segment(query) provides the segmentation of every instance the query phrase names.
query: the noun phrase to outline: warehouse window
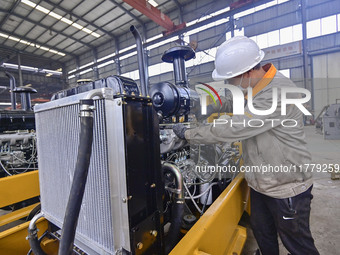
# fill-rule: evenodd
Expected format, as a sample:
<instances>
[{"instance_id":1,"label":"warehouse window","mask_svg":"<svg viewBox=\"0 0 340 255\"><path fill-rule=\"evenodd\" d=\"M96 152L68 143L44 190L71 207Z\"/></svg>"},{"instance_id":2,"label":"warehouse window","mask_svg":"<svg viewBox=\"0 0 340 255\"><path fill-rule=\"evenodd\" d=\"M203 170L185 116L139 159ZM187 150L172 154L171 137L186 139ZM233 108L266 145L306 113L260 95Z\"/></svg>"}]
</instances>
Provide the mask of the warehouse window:
<instances>
[{"instance_id":1,"label":"warehouse window","mask_svg":"<svg viewBox=\"0 0 340 255\"><path fill-rule=\"evenodd\" d=\"M186 62L186 67L190 67L195 66L206 63L211 62L213 62L215 59L217 48L218 47L214 47L203 51L196 52L196 58L190 60Z\"/></svg>"},{"instance_id":2,"label":"warehouse window","mask_svg":"<svg viewBox=\"0 0 340 255\"><path fill-rule=\"evenodd\" d=\"M127 51L136 47L136 45L134 44L132 45L127 47L120 50L119 51L120 54Z\"/></svg>"},{"instance_id":3,"label":"warehouse window","mask_svg":"<svg viewBox=\"0 0 340 255\"><path fill-rule=\"evenodd\" d=\"M99 65L98 64L98 68L101 68L107 66L107 65L115 63L115 61L113 60L109 60L111 61L108 61Z\"/></svg>"},{"instance_id":4,"label":"warehouse window","mask_svg":"<svg viewBox=\"0 0 340 255\"><path fill-rule=\"evenodd\" d=\"M242 29L237 29L234 31L234 35L237 36L244 36L244 27L240 28Z\"/></svg>"},{"instance_id":5,"label":"warehouse window","mask_svg":"<svg viewBox=\"0 0 340 255\"><path fill-rule=\"evenodd\" d=\"M207 19L218 15L222 13L226 12L230 10L230 7L227 7L218 11L204 16L197 19L193 20L189 22L187 22L187 26L189 27L199 22L203 21Z\"/></svg>"},{"instance_id":6,"label":"warehouse window","mask_svg":"<svg viewBox=\"0 0 340 255\"><path fill-rule=\"evenodd\" d=\"M279 72L288 78L290 78L290 69L281 69L283 70L279 70Z\"/></svg>"},{"instance_id":7,"label":"warehouse window","mask_svg":"<svg viewBox=\"0 0 340 255\"><path fill-rule=\"evenodd\" d=\"M258 11L263 10L270 7L289 1L290 0L274 0L269 2L247 10L240 12L234 15L234 17L235 19L249 15Z\"/></svg>"},{"instance_id":8,"label":"warehouse window","mask_svg":"<svg viewBox=\"0 0 340 255\"><path fill-rule=\"evenodd\" d=\"M100 62L101 61L109 58L115 56L115 53L111 53L113 54L110 54L101 58L97 59L97 62Z\"/></svg>"},{"instance_id":9,"label":"warehouse window","mask_svg":"<svg viewBox=\"0 0 340 255\"><path fill-rule=\"evenodd\" d=\"M172 37L162 41L154 44L152 45L147 47L148 50L150 50L161 46L165 44L170 43L177 40L179 38L176 36L174 37Z\"/></svg>"},{"instance_id":10,"label":"warehouse window","mask_svg":"<svg viewBox=\"0 0 340 255\"><path fill-rule=\"evenodd\" d=\"M291 26L289 27L285 27L287 28L280 29L280 42L281 44L285 44L289 43L293 41L293 30Z\"/></svg>"},{"instance_id":11,"label":"warehouse window","mask_svg":"<svg viewBox=\"0 0 340 255\"><path fill-rule=\"evenodd\" d=\"M321 24L320 19L316 19L318 20L315 20L307 22L306 26L307 28L307 38L311 38L321 36Z\"/></svg>"},{"instance_id":12,"label":"warehouse window","mask_svg":"<svg viewBox=\"0 0 340 255\"><path fill-rule=\"evenodd\" d=\"M244 36L244 27L240 28L242 29L235 29L234 32L234 36ZM226 33L226 40L227 40L231 38L231 31L230 31Z\"/></svg>"},{"instance_id":13,"label":"warehouse window","mask_svg":"<svg viewBox=\"0 0 340 255\"><path fill-rule=\"evenodd\" d=\"M276 31L269 32L268 35L268 47L270 47L275 46L280 44L280 35L279 30L274 30Z\"/></svg>"},{"instance_id":14,"label":"warehouse window","mask_svg":"<svg viewBox=\"0 0 340 255\"><path fill-rule=\"evenodd\" d=\"M291 26L276 30L266 33L251 37L249 38L255 41L259 46L262 49L279 45L281 45L285 44L302 40L302 24L298 24L298 25Z\"/></svg>"},{"instance_id":15,"label":"warehouse window","mask_svg":"<svg viewBox=\"0 0 340 255\"><path fill-rule=\"evenodd\" d=\"M337 19L336 15L334 15L332 16L326 17L321 19L321 34L324 35L325 35L337 32Z\"/></svg>"},{"instance_id":16,"label":"warehouse window","mask_svg":"<svg viewBox=\"0 0 340 255\"><path fill-rule=\"evenodd\" d=\"M268 33L264 33L266 34L263 34L256 36L256 41L259 46L261 49L269 47L268 46Z\"/></svg>"},{"instance_id":17,"label":"warehouse window","mask_svg":"<svg viewBox=\"0 0 340 255\"><path fill-rule=\"evenodd\" d=\"M231 37L231 31L230 31L226 33L226 40L229 40Z\"/></svg>"},{"instance_id":18,"label":"warehouse window","mask_svg":"<svg viewBox=\"0 0 340 255\"><path fill-rule=\"evenodd\" d=\"M139 71L137 70L133 70L135 71L131 71L126 73L121 74L121 76L127 77L132 79L135 80L139 80Z\"/></svg>"},{"instance_id":19,"label":"warehouse window","mask_svg":"<svg viewBox=\"0 0 340 255\"><path fill-rule=\"evenodd\" d=\"M302 24L297 24L299 25L295 25L292 27L293 37L293 42L297 41L301 41L303 39L302 30Z\"/></svg>"},{"instance_id":20,"label":"warehouse window","mask_svg":"<svg viewBox=\"0 0 340 255\"><path fill-rule=\"evenodd\" d=\"M323 18L310 21L307 22L307 38L312 38L324 35L335 33L340 31L340 14L336 15L334 15L325 17Z\"/></svg>"},{"instance_id":21,"label":"warehouse window","mask_svg":"<svg viewBox=\"0 0 340 255\"><path fill-rule=\"evenodd\" d=\"M92 68L90 68L85 70L84 70L79 73L81 75L85 74L92 71Z\"/></svg>"},{"instance_id":22,"label":"warehouse window","mask_svg":"<svg viewBox=\"0 0 340 255\"><path fill-rule=\"evenodd\" d=\"M162 62L148 67L149 75L149 77L155 76L161 74L169 72L172 72L173 68L173 65L169 63Z\"/></svg>"}]
</instances>

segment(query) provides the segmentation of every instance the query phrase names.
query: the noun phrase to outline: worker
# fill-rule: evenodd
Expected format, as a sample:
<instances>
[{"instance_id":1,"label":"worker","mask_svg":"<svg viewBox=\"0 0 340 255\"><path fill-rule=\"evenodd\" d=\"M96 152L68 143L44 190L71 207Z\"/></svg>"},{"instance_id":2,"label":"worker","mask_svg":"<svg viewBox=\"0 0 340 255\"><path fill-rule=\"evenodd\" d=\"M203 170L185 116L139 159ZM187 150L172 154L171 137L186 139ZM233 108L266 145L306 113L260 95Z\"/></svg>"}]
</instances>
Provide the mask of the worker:
<instances>
[{"instance_id":1,"label":"worker","mask_svg":"<svg viewBox=\"0 0 340 255\"><path fill-rule=\"evenodd\" d=\"M190 129L182 124L176 124L173 128L174 133L180 138L196 144L209 144L242 141L245 177L250 188L251 204L251 226L262 255L279 255L278 234L287 250L293 255L312 255L319 254L315 246L310 229L309 223L312 195L312 174L305 169L311 162L311 156L306 147L302 112L296 105L288 105L286 115L282 115L280 89L284 87L295 88L296 86L292 81L284 76L270 63L263 66L259 63L263 60L265 54L254 41L244 36L231 38L219 46L215 59L215 69L212 74L214 80L227 80L228 84L238 86L245 94L245 101L244 114L233 115L229 122L225 121L222 125L217 122ZM252 114L249 108L250 99L255 109L263 110L270 109L273 103L273 91L275 87L278 92L277 107L274 112L266 116ZM255 120L263 124L246 125L249 121ZM292 121L296 125L282 125L283 121ZM302 96L294 93L291 98L299 98ZM248 95L248 87L252 88L252 95ZM249 100L248 96L252 96Z\"/></svg>"}]
</instances>

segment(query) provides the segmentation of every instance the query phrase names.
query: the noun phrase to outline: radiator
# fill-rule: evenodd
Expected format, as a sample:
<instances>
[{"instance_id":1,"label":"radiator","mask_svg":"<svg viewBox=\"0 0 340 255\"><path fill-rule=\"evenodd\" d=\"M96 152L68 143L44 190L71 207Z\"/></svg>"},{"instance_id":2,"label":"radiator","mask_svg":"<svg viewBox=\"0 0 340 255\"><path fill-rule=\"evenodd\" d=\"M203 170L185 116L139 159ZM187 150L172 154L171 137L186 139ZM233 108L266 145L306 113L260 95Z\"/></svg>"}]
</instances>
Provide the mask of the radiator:
<instances>
[{"instance_id":1,"label":"radiator","mask_svg":"<svg viewBox=\"0 0 340 255\"><path fill-rule=\"evenodd\" d=\"M91 159L86 187L77 227L75 245L89 254L114 254L124 251L134 254L142 254L153 246L154 252L146 254L157 254L157 250L161 246L159 237L150 237L145 234L155 230L161 232L160 222L161 192L152 190L155 182L161 188L159 169L159 151L155 151L156 155L137 156L133 159L133 145L138 147L138 143L146 149L156 147L157 141L153 141L157 134L153 134L155 126L154 121L154 114L150 106L150 102L145 99L139 99L122 97L114 98L111 88L102 89L104 97L95 100L94 123L94 133ZM39 172L42 212L46 219L58 227L62 228L65 211L70 190L75 167L78 149L80 128L79 107L79 100L89 96L90 91L35 106L38 155L39 155ZM139 125L144 125L145 129L138 131ZM130 114L138 114L132 120ZM143 190L134 190L139 185ZM152 188L145 188L146 183ZM139 244L144 242L144 246Z\"/></svg>"}]
</instances>

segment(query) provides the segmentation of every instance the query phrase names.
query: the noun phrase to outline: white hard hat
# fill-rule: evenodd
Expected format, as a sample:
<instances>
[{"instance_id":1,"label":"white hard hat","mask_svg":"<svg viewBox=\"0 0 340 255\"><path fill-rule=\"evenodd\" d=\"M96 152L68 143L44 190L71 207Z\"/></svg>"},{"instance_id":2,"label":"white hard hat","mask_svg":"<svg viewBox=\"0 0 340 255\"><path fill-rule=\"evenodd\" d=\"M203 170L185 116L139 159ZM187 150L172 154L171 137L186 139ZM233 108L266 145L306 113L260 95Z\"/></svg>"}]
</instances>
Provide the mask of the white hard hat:
<instances>
[{"instance_id":1,"label":"white hard hat","mask_svg":"<svg viewBox=\"0 0 340 255\"><path fill-rule=\"evenodd\" d=\"M215 62L215 68L212 74L212 78L217 81L222 80L229 79L235 77L244 73L250 70L254 67L261 62L264 57L264 53L255 42L247 37L243 36L236 36L226 41L219 46L216 53Z\"/></svg>"}]
</instances>

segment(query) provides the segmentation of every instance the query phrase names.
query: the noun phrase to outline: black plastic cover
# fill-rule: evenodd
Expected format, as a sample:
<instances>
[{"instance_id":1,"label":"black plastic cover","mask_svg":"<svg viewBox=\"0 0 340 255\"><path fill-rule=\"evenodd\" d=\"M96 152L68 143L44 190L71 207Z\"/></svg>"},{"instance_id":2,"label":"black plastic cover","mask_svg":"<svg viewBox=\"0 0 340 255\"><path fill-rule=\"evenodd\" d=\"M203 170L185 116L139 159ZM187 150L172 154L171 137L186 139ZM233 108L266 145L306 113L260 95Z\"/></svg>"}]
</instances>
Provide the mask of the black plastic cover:
<instances>
[{"instance_id":1,"label":"black plastic cover","mask_svg":"<svg viewBox=\"0 0 340 255\"><path fill-rule=\"evenodd\" d=\"M101 79L85 84L72 88L57 92L52 96L52 100L54 100L78 94L92 90L106 87L114 89L113 90L114 94L121 94L124 92L128 95L132 95L133 92L135 95L139 95L139 90L138 86L134 80L122 76L118 76L114 75L115 76L110 76L106 78Z\"/></svg>"},{"instance_id":2,"label":"black plastic cover","mask_svg":"<svg viewBox=\"0 0 340 255\"><path fill-rule=\"evenodd\" d=\"M0 113L0 132L8 131L23 130L31 130L35 129L35 120L34 113L31 111L15 110L1 110Z\"/></svg>"},{"instance_id":3,"label":"black plastic cover","mask_svg":"<svg viewBox=\"0 0 340 255\"><path fill-rule=\"evenodd\" d=\"M165 118L173 116L182 116L188 114L190 110L190 89L184 87L176 86L168 82L162 82L152 86L150 90L150 95L152 99L155 110L159 113Z\"/></svg>"}]
</instances>

